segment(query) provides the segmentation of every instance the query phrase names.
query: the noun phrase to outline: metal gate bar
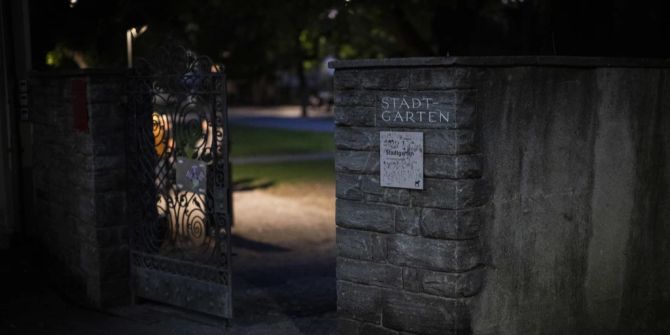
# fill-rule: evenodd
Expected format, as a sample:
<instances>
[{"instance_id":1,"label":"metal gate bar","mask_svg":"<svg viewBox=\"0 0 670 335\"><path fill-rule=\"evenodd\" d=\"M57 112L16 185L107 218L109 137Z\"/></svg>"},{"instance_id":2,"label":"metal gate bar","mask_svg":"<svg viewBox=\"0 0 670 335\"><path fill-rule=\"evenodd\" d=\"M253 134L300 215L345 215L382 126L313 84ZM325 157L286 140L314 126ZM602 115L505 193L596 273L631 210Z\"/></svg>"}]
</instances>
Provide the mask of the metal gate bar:
<instances>
[{"instance_id":1,"label":"metal gate bar","mask_svg":"<svg viewBox=\"0 0 670 335\"><path fill-rule=\"evenodd\" d=\"M128 105L130 113L129 160L129 179L133 186L130 212L134 214L131 244L132 289L136 296L226 318L232 318L230 254L231 199L228 128L226 94L226 79L222 68L206 57L199 57L180 46L165 46L157 58L151 61L138 60L129 76L128 89Z\"/></svg>"}]
</instances>

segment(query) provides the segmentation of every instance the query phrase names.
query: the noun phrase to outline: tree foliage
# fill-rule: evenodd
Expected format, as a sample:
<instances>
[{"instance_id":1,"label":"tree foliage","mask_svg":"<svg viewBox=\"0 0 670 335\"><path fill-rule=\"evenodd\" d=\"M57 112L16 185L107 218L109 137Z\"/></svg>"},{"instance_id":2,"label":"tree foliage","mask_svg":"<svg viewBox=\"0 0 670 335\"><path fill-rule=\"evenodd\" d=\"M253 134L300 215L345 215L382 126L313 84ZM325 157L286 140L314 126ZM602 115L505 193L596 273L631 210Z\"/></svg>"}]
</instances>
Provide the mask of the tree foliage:
<instances>
[{"instance_id":1,"label":"tree foliage","mask_svg":"<svg viewBox=\"0 0 670 335\"><path fill-rule=\"evenodd\" d=\"M419 56L543 54L601 56L638 56L667 57L670 53L670 45L665 43L670 32L670 22L663 17L667 5L649 1L603 0L421 0L388 1L368 0L295 0L285 1L217 0L188 1L172 0L79 0L71 8L69 0L32 0L33 43L37 68L45 68L48 54L51 64L63 67L74 66L75 55L93 67L123 66L125 61L125 31L131 27L150 26L147 32L135 41L137 54L148 54L168 36L227 65L232 78L255 78L261 76L271 76L279 70L313 67L327 55L343 58L369 58Z\"/></svg>"}]
</instances>

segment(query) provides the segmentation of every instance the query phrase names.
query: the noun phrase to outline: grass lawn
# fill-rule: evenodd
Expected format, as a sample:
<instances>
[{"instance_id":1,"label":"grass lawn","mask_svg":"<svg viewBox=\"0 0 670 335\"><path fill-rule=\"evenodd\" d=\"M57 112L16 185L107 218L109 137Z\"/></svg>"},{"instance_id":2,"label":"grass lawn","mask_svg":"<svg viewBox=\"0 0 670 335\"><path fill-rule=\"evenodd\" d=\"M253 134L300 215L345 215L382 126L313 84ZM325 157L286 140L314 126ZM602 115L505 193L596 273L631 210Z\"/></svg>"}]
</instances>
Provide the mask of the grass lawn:
<instances>
[{"instance_id":1,"label":"grass lawn","mask_svg":"<svg viewBox=\"0 0 670 335\"><path fill-rule=\"evenodd\" d=\"M325 133L298 131L247 127L230 125L231 157L246 157L260 155L289 154L304 153L327 152L334 151L333 133Z\"/></svg>"},{"instance_id":2,"label":"grass lawn","mask_svg":"<svg viewBox=\"0 0 670 335\"><path fill-rule=\"evenodd\" d=\"M267 187L281 184L296 183L305 183L334 184L335 176L333 160L325 160L323 161L308 161L290 162L267 164L252 164L234 165L232 173L233 181L241 188Z\"/></svg>"}]
</instances>

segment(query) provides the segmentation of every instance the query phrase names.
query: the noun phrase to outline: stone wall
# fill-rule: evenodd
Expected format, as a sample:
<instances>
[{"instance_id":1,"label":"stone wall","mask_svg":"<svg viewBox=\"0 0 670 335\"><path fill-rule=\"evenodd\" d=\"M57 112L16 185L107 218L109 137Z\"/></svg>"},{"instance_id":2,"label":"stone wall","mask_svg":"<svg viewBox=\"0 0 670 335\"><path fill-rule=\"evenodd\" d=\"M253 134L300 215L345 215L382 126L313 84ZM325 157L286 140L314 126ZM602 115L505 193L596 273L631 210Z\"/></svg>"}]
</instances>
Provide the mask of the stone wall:
<instances>
[{"instance_id":1,"label":"stone wall","mask_svg":"<svg viewBox=\"0 0 670 335\"><path fill-rule=\"evenodd\" d=\"M33 128L34 206L31 210L31 223L27 229L44 248L43 256L48 259L56 280L86 296L91 304L100 307L129 301L128 229L126 217L125 110L123 103L125 77L119 73L88 72L64 73L62 74L34 74L30 81L31 103L31 121Z\"/></svg>"},{"instance_id":2,"label":"stone wall","mask_svg":"<svg viewBox=\"0 0 670 335\"><path fill-rule=\"evenodd\" d=\"M335 62L337 171L338 307L342 334L466 333L483 334L601 334L624 333L665 334L670 330L670 140L670 63L660 61L551 57L504 57L496 58L437 58ZM424 191L380 188L378 178L378 131L395 127L381 117L381 97L424 92L455 96L453 112L467 117L460 109L474 109L474 124L456 122L442 130L417 124L425 134ZM486 185L490 185L490 202L486 203Z\"/></svg>"},{"instance_id":3,"label":"stone wall","mask_svg":"<svg viewBox=\"0 0 670 335\"><path fill-rule=\"evenodd\" d=\"M431 69L337 69L335 77L335 115L337 127L335 132L337 185L337 280L339 325L341 334L465 334L470 332L470 301L481 289L484 272L479 233L489 192L482 175L482 158L480 154L475 89L467 84L433 81ZM424 190L419 190L380 187L379 132L384 130L423 132L424 144ZM389 104L401 104L405 97L407 104L399 114L381 112L394 109ZM440 105L440 111L423 108L427 103ZM411 103L418 107L412 111Z\"/></svg>"}]
</instances>

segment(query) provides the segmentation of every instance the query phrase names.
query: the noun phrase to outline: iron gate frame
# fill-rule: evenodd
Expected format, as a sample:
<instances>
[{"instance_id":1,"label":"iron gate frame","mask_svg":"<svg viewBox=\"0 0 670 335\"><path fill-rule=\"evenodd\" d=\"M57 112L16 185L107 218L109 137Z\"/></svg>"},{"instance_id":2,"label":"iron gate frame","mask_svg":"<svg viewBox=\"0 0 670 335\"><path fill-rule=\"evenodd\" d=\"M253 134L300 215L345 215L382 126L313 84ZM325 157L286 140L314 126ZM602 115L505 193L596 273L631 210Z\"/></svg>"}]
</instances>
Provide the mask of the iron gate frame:
<instances>
[{"instance_id":1,"label":"iron gate frame","mask_svg":"<svg viewBox=\"0 0 670 335\"><path fill-rule=\"evenodd\" d=\"M129 112L128 165L129 193L132 197L128 211L132 214L130 240L131 290L134 301L141 298L169 304L228 319L232 319L232 276L231 265L232 187L230 174L228 117L227 112L226 77L223 66L214 63L209 57L197 55L181 46L169 44L161 48L157 57L151 60L137 59L133 68L128 72L127 103ZM175 166L179 156L205 164L206 190L204 194L178 187ZM186 146L180 149L181 131L189 135L196 135L191 154L187 153ZM187 243L190 237L191 243L195 238L202 239L202 244L187 250L188 246L180 245L176 240ZM158 106L160 100L166 105L162 112ZM191 131L200 126L200 135ZM169 246L172 255L163 254ZM168 241L167 236L176 239Z\"/></svg>"}]
</instances>

